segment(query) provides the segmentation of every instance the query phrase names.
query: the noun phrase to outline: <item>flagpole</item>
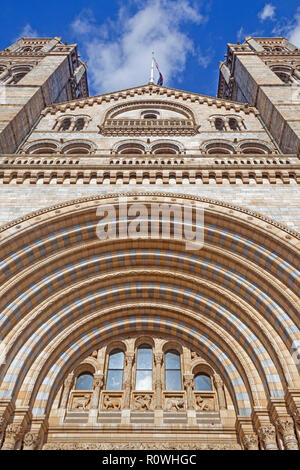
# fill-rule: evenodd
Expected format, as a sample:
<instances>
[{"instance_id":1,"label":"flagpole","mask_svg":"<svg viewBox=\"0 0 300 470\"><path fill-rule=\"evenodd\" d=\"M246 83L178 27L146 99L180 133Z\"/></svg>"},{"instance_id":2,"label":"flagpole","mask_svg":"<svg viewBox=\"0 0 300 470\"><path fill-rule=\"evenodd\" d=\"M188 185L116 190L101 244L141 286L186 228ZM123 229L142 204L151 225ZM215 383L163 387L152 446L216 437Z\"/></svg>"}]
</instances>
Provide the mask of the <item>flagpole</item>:
<instances>
[{"instance_id":1,"label":"flagpole","mask_svg":"<svg viewBox=\"0 0 300 470\"><path fill-rule=\"evenodd\" d=\"M150 83L154 83L154 52L152 52L152 59L151 70L151 74Z\"/></svg>"}]
</instances>

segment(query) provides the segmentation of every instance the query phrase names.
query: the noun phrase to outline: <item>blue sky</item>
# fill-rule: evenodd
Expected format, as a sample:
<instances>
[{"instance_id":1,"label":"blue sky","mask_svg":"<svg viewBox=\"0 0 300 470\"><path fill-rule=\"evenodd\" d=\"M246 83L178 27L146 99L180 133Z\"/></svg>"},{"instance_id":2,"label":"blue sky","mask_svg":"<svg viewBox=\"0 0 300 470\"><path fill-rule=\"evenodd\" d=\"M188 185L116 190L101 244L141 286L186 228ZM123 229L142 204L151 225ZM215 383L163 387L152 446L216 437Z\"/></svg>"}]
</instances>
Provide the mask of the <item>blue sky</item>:
<instances>
[{"instance_id":1,"label":"blue sky","mask_svg":"<svg viewBox=\"0 0 300 470\"><path fill-rule=\"evenodd\" d=\"M247 1L235 0L149 0L109 1L83 0L53 0L49 2L16 0L12 2L3 2L1 9L0 48L5 48L19 37L26 36L36 36L47 37L60 36L69 43L78 43L81 57L88 62L88 76L91 95L117 90L147 83L150 77L151 52L153 48L163 76L165 85L194 92L215 96L218 82L218 65L226 52L226 43L241 41L247 35L258 36L273 36L284 35L300 47L300 0L251 0Z\"/></svg>"}]
</instances>

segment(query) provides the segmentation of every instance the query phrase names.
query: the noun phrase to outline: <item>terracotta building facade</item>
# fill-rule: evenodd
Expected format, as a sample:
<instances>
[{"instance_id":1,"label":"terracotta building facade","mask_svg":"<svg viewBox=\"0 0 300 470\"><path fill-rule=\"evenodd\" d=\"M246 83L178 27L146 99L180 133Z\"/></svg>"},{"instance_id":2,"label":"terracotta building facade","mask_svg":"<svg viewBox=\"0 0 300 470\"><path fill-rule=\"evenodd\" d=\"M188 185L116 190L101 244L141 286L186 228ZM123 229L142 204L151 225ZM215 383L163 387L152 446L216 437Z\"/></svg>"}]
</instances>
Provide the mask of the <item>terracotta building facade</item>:
<instances>
[{"instance_id":1,"label":"terracotta building facade","mask_svg":"<svg viewBox=\"0 0 300 470\"><path fill-rule=\"evenodd\" d=\"M298 450L300 446L300 79L300 50L283 38L245 38L244 44L229 44L225 61L221 63L217 98L149 83L140 86L97 96L88 96L87 65L80 60L76 45L70 45L57 38L23 38L0 53L0 280L1 284L0 339L0 448L21 450L52 449L197 449ZM156 234L146 237L132 237L127 232L99 238L99 212L112 208L121 224L129 222L120 207L126 203L126 207L170 207L170 232L165 234L159 222ZM190 250L178 235L178 227L197 226L194 214L198 209L204 216L203 228L204 242L199 250ZM171 211L191 208L191 220L171 220Z\"/></svg>"}]
</instances>

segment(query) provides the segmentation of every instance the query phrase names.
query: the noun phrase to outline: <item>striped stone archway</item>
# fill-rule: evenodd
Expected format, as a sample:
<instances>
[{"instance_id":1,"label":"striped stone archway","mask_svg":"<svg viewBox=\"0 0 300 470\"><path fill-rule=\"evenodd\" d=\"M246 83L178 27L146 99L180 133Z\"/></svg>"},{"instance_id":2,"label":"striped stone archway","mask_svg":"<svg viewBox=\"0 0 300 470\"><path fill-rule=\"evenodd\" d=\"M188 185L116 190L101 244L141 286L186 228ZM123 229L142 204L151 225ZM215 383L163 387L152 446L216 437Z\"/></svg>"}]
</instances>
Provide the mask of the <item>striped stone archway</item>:
<instances>
[{"instance_id":1,"label":"striped stone archway","mask_svg":"<svg viewBox=\"0 0 300 470\"><path fill-rule=\"evenodd\" d=\"M0 429L3 448L22 448L31 435L39 434L38 448L46 442L52 405L67 375L81 360L106 341L117 336L145 332L176 338L200 353L218 371L230 395L235 415L237 442L246 449L256 440L261 448L296 448L299 444L299 413L300 391L299 362L296 354L300 344L299 316L300 260L300 235L256 213L220 202L190 196L155 193L124 193L129 203L139 202L148 205L154 202L182 205L187 204L204 209L204 247L198 251L187 251L183 241L169 238L98 240L96 233L98 218L95 211L99 205L113 204L117 207L120 198L115 194L76 200L38 211L0 228L0 248L2 255L0 270L1 293L0 334L6 350L6 361L0 367Z\"/></svg>"}]
</instances>

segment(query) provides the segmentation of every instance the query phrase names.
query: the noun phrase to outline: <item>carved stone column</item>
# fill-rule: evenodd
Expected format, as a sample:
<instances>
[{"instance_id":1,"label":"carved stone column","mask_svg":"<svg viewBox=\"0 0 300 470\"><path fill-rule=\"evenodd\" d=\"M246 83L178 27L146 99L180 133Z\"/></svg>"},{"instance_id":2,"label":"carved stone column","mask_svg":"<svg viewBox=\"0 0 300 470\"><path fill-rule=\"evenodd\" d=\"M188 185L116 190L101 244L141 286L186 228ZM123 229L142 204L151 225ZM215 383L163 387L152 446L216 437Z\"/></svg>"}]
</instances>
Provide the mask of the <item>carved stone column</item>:
<instances>
[{"instance_id":1,"label":"carved stone column","mask_svg":"<svg viewBox=\"0 0 300 470\"><path fill-rule=\"evenodd\" d=\"M266 424L264 425L263 425L259 428L258 433L262 443L263 443L265 450L277 450L278 448L276 440L276 432L275 427L271 424Z\"/></svg>"},{"instance_id":2,"label":"carved stone column","mask_svg":"<svg viewBox=\"0 0 300 470\"><path fill-rule=\"evenodd\" d=\"M24 432L24 428L23 424L12 423L7 426L5 434L5 438L4 443L2 447L2 450L14 450L15 447L17 443L22 437Z\"/></svg>"},{"instance_id":3,"label":"carved stone column","mask_svg":"<svg viewBox=\"0 0 300 470\"><path fill-rule=\"evenodd\" d=\"M185 374L183 378L184 380L184 387L186 391L187 401L187 409L195 409L194 397L193 393L194 387L194 378L193 374Z\"/></svg>"},{"instance_id":4,"label":"carved stone column","mask_svg":"<svg viewBox=\"0 0 300 470\"><path fill-rule=\"evenodd\" d=\"M299 449L294 429L294 423L292 418L286 417L281 417L283 418L278 418L277 422L276 420L276 425L279 431L282 436L285 449L290 450L297 450Z\"/></svg>"},{"instance_id":5,"label":"carved stone column","mask_svg":"<svg viewBox=\"0 0 300 470\"><path fill-rule=\"evenodd\" d=\"M163 358L163 353L159 352L160 353L155 352L157 353L154 353L154 359L156 370L156 380L155 387L156 403L155 408L158 409L162 409L162 387L161 374L161 370Z\"/></svg>"},{"instance_id":6,"label":"carved stone column","mask_svg":"<svg viewBox=\"0 0 300 470\"><path fill-rule=\"evenodd\" d=\"M242 441L243 441L243 444L246 450L258 450L258 436L254 433L250 433L252 434L244 434Z\"/></svg>"},{"instance_id":7,"label":"carved stone column","mask_svg":"<svg viewBox=\"0 0 300 470\"><path fill-rule=\"evenodd\" d=\"M223 382L221 378L218 374L214 374L214 383L216 388L218 399L219 405L219 409L226 409L226 402L224 390L224 386Z\"/></svg>"},{"instance_id":8,"label":"carved stone column","mask_svg":"<svg viewBox=\"0 0 300 470\"><path fill-rule=\"evenodd\" d=\"M124 401L123 406L125 409L129 409L130 407L131 384L132 374L132 368L134 357L134 353L126 353L126 362L125 379L124 384L125 382L125 386Z\"/></svg>"},{"instance_id":9,"label":"carved stone column","mask_svg":"<svg viewBox=\"0 0 300 470\"><path fill-rule=\"evenodd\" d=\"M93 389L93 393L91 403L91 408L94 409L98 409L99 404L99 400L100 392L103 386L104 382L104 378L103 374L95 374L94 376Z\"/></svg>"},{"instance_id":10,"label":"carved stone column","mask_svg":"<svg viewBox=\"0 0 300 470\"><path fill-rule=\"evenodd\" d=\"M66 409L68 401L70 391L73 384L74 378L74 374L72 373L68 375L64 382L64 388L60 406L60 408Z\"/></svg>"}]
</instances>

